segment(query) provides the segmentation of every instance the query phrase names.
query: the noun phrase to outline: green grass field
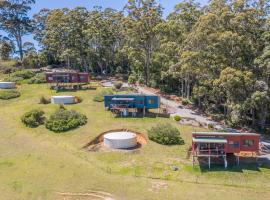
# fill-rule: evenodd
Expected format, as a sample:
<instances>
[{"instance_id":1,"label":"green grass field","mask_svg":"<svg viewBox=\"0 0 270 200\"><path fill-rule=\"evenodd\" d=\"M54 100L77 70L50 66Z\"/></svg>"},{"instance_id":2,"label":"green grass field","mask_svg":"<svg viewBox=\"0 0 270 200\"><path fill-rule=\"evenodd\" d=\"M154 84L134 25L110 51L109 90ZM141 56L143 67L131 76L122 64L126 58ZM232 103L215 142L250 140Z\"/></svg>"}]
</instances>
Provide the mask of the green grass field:
<instances>
[{"instance_id":1,"label":"green grass field","mask_svg":"<svg viewBox=\"0 0 270 200\"><path fill-rule=\"evenodd\" d=\"M76 199L93 199L93 197L85 196L69 196L65 198L59 193L87 193L93 190L111 193L115 199L148 200L190 199L207 200L243 199L248 200L258 199L263 200L269 199L270 193L270 169L253 166L243 166L231 168L226 171L221 167L209 171L198 167L193 168L190 159L185 158L191 141L191 132L196 130L192 127L176 125L172 120L163 118L145 118L127 119L113 118L110 113L104 110L103 103L92 102L92 96L98 92L94 90L64 93L78 96L83 98L83 102L77 105L65 106L69 109L73 108L87 115L88 119L87 125L69 132L61 134L56 134L47 130L44 126L33 129L27 128L21 123L20 118L24 113L34 108L40 108L44 110L47 116L56 109L57 105L39 105L39 99L42 95L49 97L55 93L48 89L46 85L21 85L18 90L22 93L20 98L7 101L0 100L0 199L8 200ZM164 146L156 144L150 141L148 145L136 152L131 153L117 152L86 152L82 147L102 132L112 129L127 128L141 132L145 134L150 127L161 122L167 122L175 124L179 129L186 144L181 146ZM179 171L173 171L171 166L179 166Z\"/></svg>"}]
</instances>

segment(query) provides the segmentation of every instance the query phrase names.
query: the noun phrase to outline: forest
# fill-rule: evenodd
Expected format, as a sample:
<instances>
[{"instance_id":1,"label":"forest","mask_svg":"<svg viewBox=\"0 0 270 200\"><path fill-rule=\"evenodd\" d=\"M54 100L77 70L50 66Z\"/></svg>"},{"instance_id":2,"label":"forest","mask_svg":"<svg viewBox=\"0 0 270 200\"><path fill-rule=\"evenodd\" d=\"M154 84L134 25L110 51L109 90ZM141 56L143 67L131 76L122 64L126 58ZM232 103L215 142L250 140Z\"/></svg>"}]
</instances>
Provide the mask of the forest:
<instances>
[{"instance_id":1,"label":"forest","mask_svg":"<svg viewBox=\"0 0 270 200\"><path fill-rule=\"evenodd\" d=\"M186 0L176 5L174 9L168 16L164 15L162 6L155 0L127 0L125 7L121 10L97 7L90 10L83 7L79 7L72 9L67 8L51 10L45 8L31 18L28 14L36 0L2 0L0 4L0 30L7 33L0 37L0 56L2 60L17 59L23 68L38 68L48 66L59 66L89 72L93 75L110 75L123 74L147 86L160 89L164 92L181 96L186 101L193 104L217 120L225 120L228 125L235 127L250 127L263 132L270 132L270 39L269 0L210 0L208 4L203 6L192 0ZM24 36L31 34L39 44L38 51L30 41L23 41Z\"/></svg>"}]
</instances>

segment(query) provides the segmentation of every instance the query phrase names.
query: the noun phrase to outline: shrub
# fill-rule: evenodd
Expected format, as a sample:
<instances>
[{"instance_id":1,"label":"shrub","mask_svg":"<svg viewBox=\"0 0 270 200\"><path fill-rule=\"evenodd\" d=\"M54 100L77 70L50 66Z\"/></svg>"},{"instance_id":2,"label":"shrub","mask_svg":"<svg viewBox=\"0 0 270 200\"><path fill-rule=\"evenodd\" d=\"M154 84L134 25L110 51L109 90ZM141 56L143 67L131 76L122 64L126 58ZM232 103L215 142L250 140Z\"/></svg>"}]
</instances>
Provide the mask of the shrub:
<instances>
[{"instance_id":1,"label":"shrub","mask_svg":"<svg viewBox=\"0 0 270 200\"><path fill-rule=\"evenodd\" d=\"M183 99L182 102L183 105L187 105L191 103L190 102L188 99Z\"/></svg>"},{"instance_id":2,"label":"shrub","mask_svg":"<svg viewBox=\"0 0 270 200\"><path fill-rule=\"evenodd\" d=\"M11 74L12 77L20 77L24 79L29 79L35 76L35 73L33 71L29 70L20 70L18 71L17 71Z\"/></svg>"},{"instance_id":3,"label":"shrub","mask_svg":"<svg viewBox=\"0 0 270 200\"><path fill-rule=\"evenodd\" d=\"M107 95L114 94L113 90L111 89L104 89L100 91L93 97L93 101L99 102L103 102L104 100L104 96Z\"/></svg>"},{"instance_id":4,"label":"shrub","mask_svg":"<svg viewBox=\"0 0 270 200\"><path fill-rule=\"evenodd\" d=\"M33 128L37 127L42 124L44 123L44 112L42 110L34 109L36 110L32 110L26 113L21 117L21 121L28 127Z\"/></svg>"},{"instance_id":5,"label":"shrub","mask_svg":"<svg viewBox=\"0 0 270 200\"><path fill-rule=\"evenodd\" d=\"M80 103L84 100L80 97L76 96L75 99L75 103Z\"/></svg>"},{"instance_id":6,"label":"shrub","mask_svg":"<svg viewBox=\"0 0 270 200\"><path fill-rule=\"evenodd\" d=\"M135 84L137 80L135 75L130 75L128 79L128 83L132 85L134 85Z\"/></svg>"},{"instance_id":7,"label":"shrub","mask_svg":"<svg viewBox=\"0 0 270 200\"><path fill-rule=\"evenodd\" d=\"M182 119L179 115L175 115L174 118L174 120L178 122L182 120Z\"/></svg>"},{"instance_id":8,"label":"shrub","mask_svg":"<svg viewBox=\"0 0 270 200\"><path fill-rule=\"evenodd\" d=\"M0 99L5 100L16 98L20 97L20 92L19 92L16 90L2 90L4 91L0 91Z\"/></svg>"},{"instance_id":9,"label":"shrub","mask_svg":"<svg viewBox=\"0 0 270 200\"><path fill-rule=\"evenodd\" d=\"M58 133L67 131L78 127L86 124L87 122L87 117L84 115L77 112L78 111L70 110L71 111L64 109L60 108L58 109L57 109L55 113L54 113L50 116L49 120L46 121L46 128L50 130Z\"/></svg>"},{"instance_id":10,"label":"shrub","mask_svg":"<svg viewBox=\"0 0 270 200\"><path fill-rule=\"evenodd\" d=\"M33 71L29 70L18 70L20 71L16 71L9 75L11 76L5 80L8 81L10 81L18 83L18 82L22 82L22 81L30 79L34 77L35 75L35 73Z\"/></svg>"},{"instance_id":11,"label":"shrub","mask_svg":"<svg viewBox=\"0 0 270 200\"><path fill-rule=\"evenodd\" d=\"M39 84L46 83L46 79L44 74L43 73L39 73L37 74L33 77L28 80L27 83L30 84Z\"/></svg>"},{"instance_id":12,"label":"shrub","mask_svg":"<svg viewBox=\"0 0 270 200\"><path fill-rule=\"evenodd\" d=\"M118 90L122 88L123 84L123 83L119 81L114 83L114 87Z\"/></svg>"},{"instance_id":13,"label":"shrub","mask_svg":"<svg viewBox=\"0 0 270 200\"><path fill-rule=\"evenodd\" d=\"M208 129L214 129L214 125L212 124L208 124Z\"/></svg>"},{"instance_id":14,"label":"shrub","mask_svg":"<svg viewBox=\"0 0 270 200\"><path fill-rule=\"evenodd\" d=\"M178 129L170 124L159 124L155 127L152 127L148 132L149 139L160 144L167 145L171 145L184 144L184 142L180 135L180 133Z\"/></svg>"},{"instance_id":15,"label":"shrub","mask_svg":"<svg viewBox=\"0 0 270 200\"><path fill-rule=\"evenodd\" d=\"M51 102L51 100L43 96L40 98L40 104L50 104Z\"/></svg>"}]
</instances>

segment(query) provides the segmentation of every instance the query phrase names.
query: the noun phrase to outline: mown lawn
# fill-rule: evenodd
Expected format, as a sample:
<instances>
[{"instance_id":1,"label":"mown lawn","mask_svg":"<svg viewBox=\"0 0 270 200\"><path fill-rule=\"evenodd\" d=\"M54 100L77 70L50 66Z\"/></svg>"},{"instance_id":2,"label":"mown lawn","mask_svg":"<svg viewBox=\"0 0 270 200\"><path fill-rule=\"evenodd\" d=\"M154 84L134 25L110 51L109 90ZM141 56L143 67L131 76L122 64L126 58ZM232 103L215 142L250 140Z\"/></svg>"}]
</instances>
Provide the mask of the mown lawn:
<instances>
[{"instance_id":1,"label":"mown lawn","mask_svg":"<svg viewBox=\"0 0 270 200\"><path fill-rule=\"evenodd\" d=\"M9 200L65 199L58 193L86 193L92 190L112 193L115 199L130 199L135 200L150 199L191 199L209 200L216 199L224 200L243 199L247 200L260 199L269 199L270 193L270 169L253 166L243 166L231 168L226 171L221 167L210 171L197 167L193 168L190 159L186 158L191 139L191 133L196 128L185 126L178 126L186 144L182 146L174 146L168 147L149 142L148 145L136 152L131 153L117 152L86 152L82 147L102 132L112 129L121 128L129 128L146 134L147 129L156 124L164 122L175 123L171 120L163 118L125 119L113 118L110 113L104 110L103 103L92 102L92 97L98 91L94 90L64 93L83 97L83 103L65 107L69 109L73 108L87 115L88 119L87 125L63 134L56 134L49 131L43 126L35 129L25 128L19 118L27 111L34 108L40 108L44 110L47 116L56 109L57 105L38 105L39 99L42 95L49 97L55 93L47 88L47 85L21 85L18 90L23 94L20 98L7 101L0 101L0 199ZM75 197L72 199L92 199L86 196L82 197ZM171 166L179 166L179 171L173 171Z\"/></svg>"}]
</instances>

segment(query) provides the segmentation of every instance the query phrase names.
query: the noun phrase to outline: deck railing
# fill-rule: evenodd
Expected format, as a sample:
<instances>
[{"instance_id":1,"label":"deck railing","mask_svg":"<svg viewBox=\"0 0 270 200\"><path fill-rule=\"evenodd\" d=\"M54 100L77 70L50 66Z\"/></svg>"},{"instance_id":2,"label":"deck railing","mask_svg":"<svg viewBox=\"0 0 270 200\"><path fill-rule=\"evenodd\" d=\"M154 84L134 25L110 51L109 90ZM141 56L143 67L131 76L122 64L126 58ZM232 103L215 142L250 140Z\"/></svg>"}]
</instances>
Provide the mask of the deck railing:
<instances>
[{"instance_id":1,"label":"deck railing","mask_svg":"<svg viewBox=\"0 0 270 200\"><path fill-rule=\"evenodd\" d=\"M208 155L215 156L222 156L226 154L225 151L225 149L213 149L199 150L195 149L193 152L193 155L196 156L210 156Z\"/></svg>"}]
</instances>

